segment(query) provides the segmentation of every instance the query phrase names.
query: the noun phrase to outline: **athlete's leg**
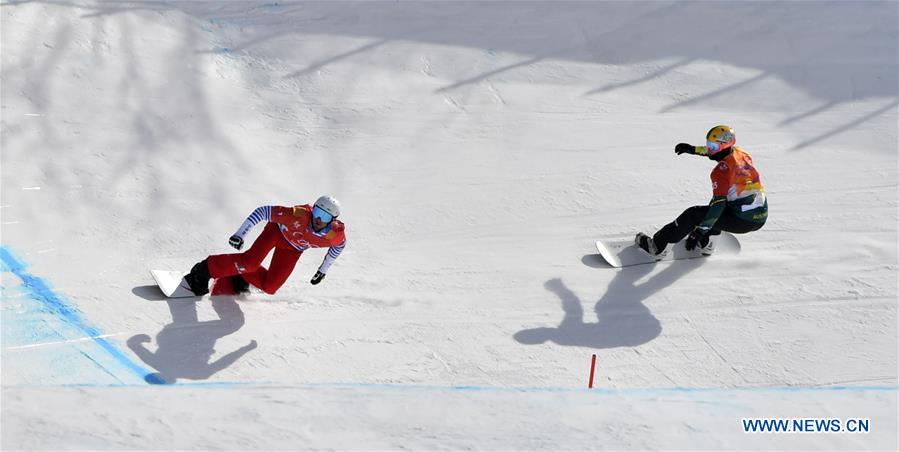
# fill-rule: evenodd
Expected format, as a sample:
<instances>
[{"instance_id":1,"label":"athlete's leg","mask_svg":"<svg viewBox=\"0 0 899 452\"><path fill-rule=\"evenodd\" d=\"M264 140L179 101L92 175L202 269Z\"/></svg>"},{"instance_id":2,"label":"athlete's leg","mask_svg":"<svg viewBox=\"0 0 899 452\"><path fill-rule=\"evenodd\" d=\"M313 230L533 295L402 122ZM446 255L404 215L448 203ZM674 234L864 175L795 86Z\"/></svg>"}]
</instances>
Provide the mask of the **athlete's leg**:
<instances>
[{"instance_id":1,"label":"athlete's leg","mask_svg":"<svg viewBox=\"0 0 899 452\"><path fill-rule=\"evenodd\" d=\"M249 283L269 294L274 294L286 281L292 272L302 253L291 247L290 248L278 246L276 249L272 258L270 268L259 267L255 272L243 275L244 279Z\"/></svg>"},{"instance_id":2,"label":"athlete's leg","mask_svg":"<svg viewBox=\"0 0 899 452\"><path fill-rule=\"evenodd\" d=\"M209 273L212 278L220 278L240 274L251 273L257 270L265 258L279 242L284 240L276 224L268 223L262 233L245 252L228 254L212 255L208 257L208 263Z\"/></svg>"},{"instance_id":3,"label":"athlete's leg","mask_svg":"<svg viewBox=\"0 0 899 452\"><path fill-rule=\"evenodd\" d=\"M719 235L721 230L737 234L743 234L761 229L764 225L764 222L758 223L745 220L725 212L716 223L711 232L710 235Z\"/></svg>"},{"instance_id":4,"label":"athlete's leg","mask_svg":"<svg viewBox=\"0 0 899 452\"><path fill-rule=\"evenodd\" d=\"M687 209L672 222L666 225L654 234L653 241L660 253L669 244L677 243L684 238L704 219L708 209L707 205L701 206L694 206Z\"/></svg>"}]
</instances>

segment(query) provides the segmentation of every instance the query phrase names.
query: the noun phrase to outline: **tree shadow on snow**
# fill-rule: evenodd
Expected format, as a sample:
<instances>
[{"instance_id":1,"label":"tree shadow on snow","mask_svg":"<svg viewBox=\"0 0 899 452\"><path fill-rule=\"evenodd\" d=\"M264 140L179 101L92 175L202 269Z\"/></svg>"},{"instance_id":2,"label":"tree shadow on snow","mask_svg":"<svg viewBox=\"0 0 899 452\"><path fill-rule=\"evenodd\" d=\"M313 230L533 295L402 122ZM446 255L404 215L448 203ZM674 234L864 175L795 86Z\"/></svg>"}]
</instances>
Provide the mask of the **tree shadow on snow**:
<instances>
[{"instance_id":1,"label":"tree shadow on snow","mask_svg":"<svg viewBox=\"0 0 899 452\"><path fill-rule=\"evenodd\" d=\"M462 65L446 77L452 82L434 93L442 95L504 76L525 78L532 83L558 83L556 71L550 71L551 78L541 79L531 66L556 59L609 66L641 66L636 78L618 78L614 72L596 71L596 86L584 92L585 97L599 96L671 76L697 62L710 61L719 66L753 69L750 74L723 86L710 86L708 91L692 93L663 108L662 112L698 105L715 105L738 92L751 96L763 89L757 84L776 80L813 97L818 103L804 111L788 112L781 125L804 121L845 103L855 105L859 100L885 98L885 105L859 108L854 118L822 134L807 137L792 149L805 148L891 112L897 98L895 60L895 2L830 2L827 8L809 8L797 2L565 2L540 1L524 2L411 2L375 1L347 4L340 2L84 2L69 0L45 0L41 2L76 9L83 20L112 20L112 16L137 11L164 12L172 9L200 20L185 22L182 32L185 42L173 62L193 61L211 54L242 54L302 35L345 36L364 42L361 46L334 51L311 62L306 53L285 54L286 78L313 76L320 69L355 58L377 56L393 41L484 50L479 62ZM181 95L146 93L148 101L133 108L137 134L150 132L149 139L136 141L138 146L185 138L165 114L146 113L187 108L199 110L196 126L215 139L233 159L242 157L228 138L218 131L201 78L192 76ZM125 65L125 97L133 99L155 84L146 82L136 64ZM229 34L229 47L202 49L209 42L200 34L237 28L241 32ZM67 21L57 36L50 58L60 58L71 40ZM706 23L707 33L696 34L682 23ZM409 62L429 57L426 49L409 53ZM37 94L43 93L50 80L38 80ZM30 2L6 1L8 9ZM165 90L182 89L184 85L166 84ZM114 22L129 31L130 20ZM131 49L131 40L123 39L122 48ZM519 55L518 62L502 58L508 55ZM52 67L50 59L42 66ZM740 17L736 22L725 19Z\"/></svg>"},{"instance_id":2,"label":"tree shadow on snow","mask_svg":"<svg viewBox=\"0 0 899 452\"><path fill-rule=\"evenodd\" d=\"M619 270L605 292L594 306L598 321L594 323L585 323L581 300L558 278L548 280L543 286L561 299L564 316L558 327L543 327L521 330L513 336L521 344L538 344L550 341L560 345L599 348L608 348L641 345L654 339L661 333L661 324L643 302L657 292L668 286L681 277L702 265L702 259L676 261L645 281L638 283L640 279L652 272L656 265L640 265ZM591 259L588 265L600 264Z\"/></svg>"},{"instance_id":3,"label":"tree shadow on snow","mask_svg":"<svg viewBox=\"0 0 899 452\"><path fill-rule=\"evenodd\" d=\"M145 363L154 368L157 372L146 376L145 380L152 384L173 384L179 379L204 380L233 364L246 353L256 348L257 344L255 340L244 346L223 356L212 362L210 360L215 352L214 345L218 339L238 331L245 323L244 315L237 303L232 297L216 297L212 305L219 319L201 322L198 318L196 299L174 299L166 300L172 316L172 322L164 327L156 336L156 351L152 352L144 345L152 340L147 334L139 334L132 337L127 341L128 347ZM135 288L135 294L145 287ZM146 291L140 291L146 295Z\"/></svg>"}]
</instances>

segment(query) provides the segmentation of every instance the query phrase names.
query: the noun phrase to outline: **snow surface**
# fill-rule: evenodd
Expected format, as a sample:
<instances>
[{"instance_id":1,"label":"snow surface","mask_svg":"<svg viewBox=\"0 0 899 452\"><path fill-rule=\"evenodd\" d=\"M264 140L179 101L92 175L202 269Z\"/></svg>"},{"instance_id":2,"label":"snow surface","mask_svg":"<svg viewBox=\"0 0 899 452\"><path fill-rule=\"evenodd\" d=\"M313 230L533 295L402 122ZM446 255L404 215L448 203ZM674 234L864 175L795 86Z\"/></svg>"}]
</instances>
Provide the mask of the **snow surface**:
<instances>
[{"instance_id":1,"label":"snow surface","mask_svg":"<svg viewBox=\"0 0 899 452\"><path fill-rule=\"evenodd\" d=\"M792 449L897 449L897 443L897 85L897 2L322 2L106 2L57 0L2 2L2 449L13 449ZM326 192L342 200L349 245L320 286L308 285L325 251L309 250L279 293L165 302L153 284L149 268L186 269L207 255L229 252L227 238L257 205L307 203ZM710 161L672 153L677 141L701 143L707 128L730 123L761 171L772 213L764 230L741 237L741 254L615 270L602 263L593 247L595 239L626 237L663 226L688 206L708 202ZM868 418L869 433L742 433L743 418ZM592 354L598 355L596 389L585 388Z\"/></svg>"}]
</instances>

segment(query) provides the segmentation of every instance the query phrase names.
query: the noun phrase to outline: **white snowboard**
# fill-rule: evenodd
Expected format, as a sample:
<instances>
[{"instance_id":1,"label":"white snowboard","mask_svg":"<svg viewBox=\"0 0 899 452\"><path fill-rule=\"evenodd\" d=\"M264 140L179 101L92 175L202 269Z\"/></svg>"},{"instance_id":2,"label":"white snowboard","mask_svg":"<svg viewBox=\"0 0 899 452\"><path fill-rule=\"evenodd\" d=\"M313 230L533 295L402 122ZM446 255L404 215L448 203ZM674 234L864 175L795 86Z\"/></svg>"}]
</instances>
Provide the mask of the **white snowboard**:
<instances>
[{"instance_id":1,"label":"white snowboard","mask_svg":"<svg viewBox=\"0 0 899 452\"><path fill-rule=\"evenodd\" d=\"M164 270L151 270L150 272L159 287L166 297L173 298L195 297L196 295L190 291L189 285L184 278L185 273L180 271Z\"/></svg>"},{"instance_id":2,"label":"white snowboard","mask_svg":"<svg viewBox=\"0 0 899 452\"><path fill-rule=\"evenodd\" d=\"M596 242L597 249L604 259L611 265L617 268L656 262L650 255L635 245L634 238L630 238ZM711 239L715 246L714 254L735 254L739 253L741 246L738 240L733 234L723 231L720 235L712 236ZM690 251L686 250L684 239L675 245L669 245L666 255L659 261L666 261L706 257L697 249Z\"/></svg>"}]
</instances>

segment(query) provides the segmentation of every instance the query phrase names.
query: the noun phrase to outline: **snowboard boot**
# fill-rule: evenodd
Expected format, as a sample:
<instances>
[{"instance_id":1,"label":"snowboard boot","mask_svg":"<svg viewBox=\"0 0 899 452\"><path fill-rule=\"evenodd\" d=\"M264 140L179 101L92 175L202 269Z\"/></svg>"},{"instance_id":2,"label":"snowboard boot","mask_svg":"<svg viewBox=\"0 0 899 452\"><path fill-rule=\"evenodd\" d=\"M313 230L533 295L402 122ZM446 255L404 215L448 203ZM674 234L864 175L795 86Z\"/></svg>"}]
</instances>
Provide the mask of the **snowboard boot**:
<instances>
[{"instance_id":1,"label":"snowboard boot","mask_svg":"<svg viewBox=\"0 0 899 452\"><path fill-rule=\"evenodd\" d=\"M235 275L230 277L231 282L234 290L237 294L245 293L249 293L249 283L240 275Z\"/></svg>"},{"instance_id":2,"label":"snowboard boot","mask_svg":"<svg viewBox=\"0 0 899 452\"><path fill-rule=\"evenodd\" d=\"M191 291L197 296L202 296L209 293L209 282L212 276L210 276L206 258L193 266L190 272L184 277L189 286Z\"/></svg>"},{"instance_id":3,"label":"snowboard boot","mask_svg":"<svg viewBox=\"0 0 899 452\"><path fill-rule=\"evenodd\" d=\"M636 235L635 240L635 245L647 253L651 256L657 261L662 259L665 255L664 250L660 253L656 245L651 237L641 232Z\"/></svg>"},{"instance_id":4,"label":"snowboard boot","mask_svg":"<svg viewBox=\"0 0 899 452\"><path fill-rule=\"evenodd\" d=\"M715 249L714 242L708 237L706 237L706 243L704 244L700 241L700 253L704 256L709 256L713 254Z\"/></svg>"}]
</instances>

